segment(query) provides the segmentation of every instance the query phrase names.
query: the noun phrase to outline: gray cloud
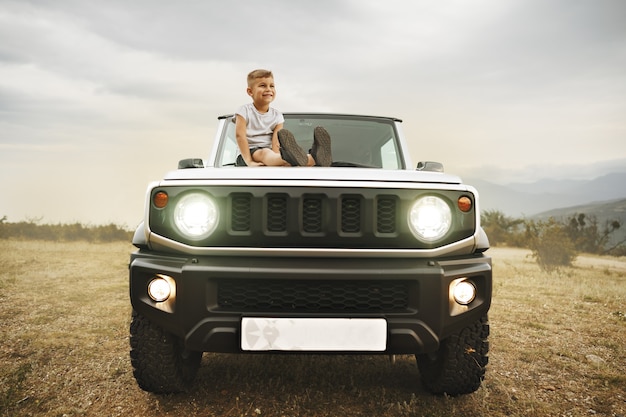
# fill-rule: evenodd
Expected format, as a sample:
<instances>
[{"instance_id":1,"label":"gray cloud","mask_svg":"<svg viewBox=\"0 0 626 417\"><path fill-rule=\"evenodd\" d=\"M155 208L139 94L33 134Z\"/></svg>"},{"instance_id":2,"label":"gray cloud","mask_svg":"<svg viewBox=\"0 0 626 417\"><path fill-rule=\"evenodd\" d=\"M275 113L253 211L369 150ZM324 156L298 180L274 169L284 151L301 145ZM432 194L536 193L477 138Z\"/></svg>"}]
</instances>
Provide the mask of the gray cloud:
<instances>
[{"instance_id":1,"label":"gray cloud","mask_svg":"<svg viewBox=\"0 0 626 417\"><path fill-rule=\"evenodd\" d=\"M115 216L140 214L145 184L175 166L177 158L207 155L216 119L249 99L245 93L245 76L252 68L267 67L275 71L278 88L276 107L284 111L333 111L402 117L415 159L441 160L450 172L492 175L532 180L542 166L580 167L625 157L626 105L626 3L621 0L574 1L568 0L421 0L417 1L325 0L304 3L276 0L223 2L146 0L101 2L77 0L0 0L0 193L11 198L0 201L0 213L15 221L26 215L108 222L111 212L89 204L97 187L118 187L129 207L120 209ZM22 201L23 189L40 187L40 179L56 175L59 188L72 183L72 189L83 189L86 200L76 205L82 209L68 214L67 203L45 213L28 211L41 205L33 201L8 207L6 201ZM27 164L31 178L14 181L14 172ZM567 171L598 172L597 168ZM551 175L559 169L542 171Z\"/></svg>"}]
</instances>

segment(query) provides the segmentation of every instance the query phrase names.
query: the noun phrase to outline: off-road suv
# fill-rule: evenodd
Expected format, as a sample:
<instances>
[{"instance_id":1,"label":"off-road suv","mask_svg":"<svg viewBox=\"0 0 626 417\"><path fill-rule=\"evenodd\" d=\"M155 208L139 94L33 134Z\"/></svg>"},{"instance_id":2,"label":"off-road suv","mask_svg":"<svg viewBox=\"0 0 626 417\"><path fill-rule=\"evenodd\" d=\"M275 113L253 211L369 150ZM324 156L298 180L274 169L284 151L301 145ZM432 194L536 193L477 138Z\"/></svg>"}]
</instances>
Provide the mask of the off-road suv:
<instances>
[{"instance_id":1,"label":"off-road suv","mask_svg":"<svg viewBox=\"0 0 626 417\"><path fill-rule=\"evenodd\" d=\"M285 114L285 127L291 131L304 149L310 148L315 126L324 126L332 137L332 167L235 167L237 149L233 116L220 117L213 149L208 160L195 159L181 160L178 168L147 188L145 218L132 239L138 249L130 258L130 296L133 309L130 331L131 359L136 380L142 389L160 394L185 390L192 383L204 352L274 352L415 355L423 386L432 393L465 394L479 389L487 363L489 326L487 316L491 301L492 279L491 259L484 254L490 244L480 225L478 193L458 178L444 173L440 163L425 162L412 166L400 119L332 114Z\"/></svg>"}]
</instances>

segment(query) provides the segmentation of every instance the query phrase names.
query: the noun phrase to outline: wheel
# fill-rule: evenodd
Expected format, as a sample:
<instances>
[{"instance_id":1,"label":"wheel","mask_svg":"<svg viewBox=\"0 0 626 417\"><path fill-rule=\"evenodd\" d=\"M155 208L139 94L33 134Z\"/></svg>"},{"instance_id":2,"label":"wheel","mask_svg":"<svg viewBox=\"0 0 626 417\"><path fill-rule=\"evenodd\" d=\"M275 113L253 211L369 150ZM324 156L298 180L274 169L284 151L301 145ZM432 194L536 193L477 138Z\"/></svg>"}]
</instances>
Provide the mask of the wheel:
<instances>
[{"instance_id":1,"label":"wheel","mask_svg":"<svg viewBox=\"0 0 626 417\"><path fill-rule=\"evenodd\" d=\"M198 370L202 356L202 352L189 351L184 348L182 340L172 334L165 331L137 312L133 311L130 329L130 356L133 369L133 374L140 388L146 391L163 394L185 391L189 388Z\"/></svg>"},{"instance_id":2,"label":"wheel","mask_svg":"<svg viewBox=\"0 0 626 417\"><path fill-rule=\"evenodd\" d=\"M439 350L433 353L416 355L417 364L419 369L422 383L427 390L435 394L445 394L453 396L472 393L479 388L484 377L488 358L489 342L488 344L489 328L488 318L486 314L479 320L442 341Z\"/></svg>"}]
</instances>

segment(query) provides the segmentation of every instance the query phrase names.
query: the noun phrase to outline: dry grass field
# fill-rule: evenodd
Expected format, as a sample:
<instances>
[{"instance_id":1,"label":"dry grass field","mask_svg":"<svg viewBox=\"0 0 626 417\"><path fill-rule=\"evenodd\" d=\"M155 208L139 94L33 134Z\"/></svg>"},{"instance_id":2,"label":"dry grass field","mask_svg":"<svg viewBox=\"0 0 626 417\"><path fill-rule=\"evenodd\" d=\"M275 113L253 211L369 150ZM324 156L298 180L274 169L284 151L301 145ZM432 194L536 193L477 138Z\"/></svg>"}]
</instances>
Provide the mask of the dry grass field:
<instances>
[{"instance_id":1,"label":"dry grass field","mask_svg":"<svg viewBox=\"0 0 626 417\"><path fill-rule=\"evenodd\" d=\"M626 259L579 257L574 267L550 274L541 271L524 250L495 248L489 252L494 259L494 298L491 313L490 362L484 384L475 394L455 398L431 396L422 389L413 357L401 355L394 365L384 356L305 356L301 355L255 356L205 354L194 390L183 395L157 396L140 391L133 378L129 358L128 330L130 309L127 292L127 260L132 247L125 243L97 244L0 240L0 417L23 416L367 416L626 416Z\"/></svg>"}]
</instances>

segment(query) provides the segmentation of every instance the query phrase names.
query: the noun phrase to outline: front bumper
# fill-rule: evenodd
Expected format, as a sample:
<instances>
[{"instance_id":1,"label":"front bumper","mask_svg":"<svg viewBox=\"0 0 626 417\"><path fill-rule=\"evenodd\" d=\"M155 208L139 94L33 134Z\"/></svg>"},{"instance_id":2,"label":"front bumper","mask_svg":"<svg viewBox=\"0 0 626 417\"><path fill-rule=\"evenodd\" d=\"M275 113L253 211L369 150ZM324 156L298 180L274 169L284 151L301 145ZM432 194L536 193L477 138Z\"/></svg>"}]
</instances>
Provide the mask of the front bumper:
<instances>
[{"instance_id":1,"label":"front bumper","mask_svg":"<svg viewBox=\"0 0 626 417\"><path fill-rule=\"evenodd\" d=\"M187 348L196 351L219 352L241 352L241 322L244 317L307 318L384 318L387 323L386 353L401 354L436 352L440 342L452 333L478 320L489 310L492 290L491 259L483 254L434 260L397 258L355 258L255 257L187 257L154 252L141 249L130 256L130 297L133 308L159 326L183 339ZM478 293L468 306L461 306L453 300L450 289L451 283L462 278L471 281ZM158 275L167 276L175 287L171 297L162 302L155 302L147 293L148 284Z\"/></svg>"}]
</instances>

